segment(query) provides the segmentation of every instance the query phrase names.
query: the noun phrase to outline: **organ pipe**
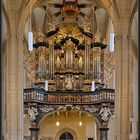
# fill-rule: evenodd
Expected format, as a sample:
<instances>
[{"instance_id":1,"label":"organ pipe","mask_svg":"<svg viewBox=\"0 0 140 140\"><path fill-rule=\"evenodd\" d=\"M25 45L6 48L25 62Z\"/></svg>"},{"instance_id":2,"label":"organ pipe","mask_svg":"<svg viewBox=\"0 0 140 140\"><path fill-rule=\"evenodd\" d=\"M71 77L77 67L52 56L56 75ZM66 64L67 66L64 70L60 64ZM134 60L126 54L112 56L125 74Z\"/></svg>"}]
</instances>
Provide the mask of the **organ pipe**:
<instances>
[{"instance_id":1,"label":"organ pipe","mask_svg":"<svg viewBox=\"0 0 140 140\"><path fill-rule=\"evenodd\" d=\"M39 78L42 78L46 75L44 75L46 71L46 62L43 54L41 52L41 56L39 58L38 73L39 71Z\"/></svg>"},{"instance_id":2,"label":"organ pipe","mask_svg":"<svg viewBox=\"0 0 140 140\"><path fill-rule=\"evenodd\" d=\"M56 61L56 69L59 70L60 69L60 65L61 61L59 56L57 56Z\"/></svg>"},{"instance_id":3,"label":"organ pipe","mask_svg":"<svg viewBox=\"0 0 140 140\"><path fill-rule=\"evenodd\" d=\"M101 77L101 61L100 54L100 50L99 48L98 59L98 79L102 78Z\"/></svg>"},{"instance_id":4,"label":"organ pipe","mask_svg":"<svg viewBox=\"0 0 140 140\"><path fill-rule=\"evenodd\" d=\"M79 62L79 68L82 72L83 63L82 65L82 57L80 55Z\"/></svg>"},{"instance_id":5,"label":"organ pipe","mask_svg":"<svg viewBox=\"0 0 140 140\"><path fill-rule=\"evenodd\" d=\"M93 63L92 61L92 68L93 76L92 74L94 80L94 78L95 72L94 74L95 70L94 71L95 65L94 67L95 64L94 59L92 59Z\"/></svg>"},{"instance_id":6,"label":"organ pipe","mask_svg":"<svg viewBox=\"0 0 140 140\"><path fill-rule=\"evenodd\" d=\"M54 66L55 62L54 55L54 47L52 47L52 79L54 79L54 68L55 70Z\"/></svg>"},{"instance_id":7,"label":"organ pipe","mask_svg":"<svg viewBox=\"0 0 140 140\"><path fill-rule=\"evenodd\" d=\"M90 79L90 48L87 43L88 54L87 55L87 69L88 79Z\"/></svg>"},{"instance_id":8,"label":"organ pipe","mask_svg":"<svg viewBox=\"0 0 140 140\"><path fill-rule=\"evenodd\" d=\"M73 68L73 51L71 50L67 50L66 53L66 68L71 69Z\"/></svg>"},{"instance_id":9,"label":"organ pipe","mask_svg":"<svg viewBox=\"0 0 140 140\"><path fill-rule=\"evenodd\" d=\"M49 51L49 74L48 72L49 76L49 79L51 79L51 70L52 72L51 66L52 56L51 52L52 48L51 50L52 46L50 46Z\"/></svg>"}]
</instances>

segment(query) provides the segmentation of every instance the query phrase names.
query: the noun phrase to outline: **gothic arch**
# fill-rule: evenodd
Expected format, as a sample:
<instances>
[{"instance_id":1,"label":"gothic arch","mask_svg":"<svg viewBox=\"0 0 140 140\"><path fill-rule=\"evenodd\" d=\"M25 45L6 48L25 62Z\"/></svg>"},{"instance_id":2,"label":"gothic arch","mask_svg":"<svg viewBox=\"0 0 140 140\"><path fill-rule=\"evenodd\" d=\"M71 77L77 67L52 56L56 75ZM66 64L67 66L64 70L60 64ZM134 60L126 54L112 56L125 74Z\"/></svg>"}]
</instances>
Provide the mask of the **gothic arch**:
<instances>
[{"instance_id":1,"label":"gothic arch","mask_svg":"<svg viewBox=\"0 0 140 140\"><path fill-rule=\"evenodd\" d=\"M132 25L135 14L137 11L138 6L137 5L137 0L136 3L135 3L131 13L129 24L129 28L128 29L130 33L132 29Z\"/></svg>"},{"instance_id":2,"label":"gothic arch","mask_svg":"<svg viewBox=\"0 0 140 140\"><path fill-rule=\"evenodd\" d=\"M2 11L5 21L6 25L6 29L7 33L6 34L7 36L10 35L10 30L9 19L5 8L3 4L2 7ZM5 39L3 43L2 41L3 45L5 44Z\"/></svg>"},{"instance_id":3,"label":"gothic arch","mask_svg":"<svg viewBox=\"0 0 140 140\"><path fill-rule=\"evenodd\" d=\"M138 54L137 53L138 49L137 48L133 43L133 41L130 43L132 44L131 47L131 54L134 60L136 61L138 56L137 57Z\"/></svg>"},{"instance_id":4,"label":"gothic arch","mask_svg":"<svg viewBox=\"0 0 140 140\"><path fill-rule=\"evenodd\" d=\"M96 0L95 1L103 8L104 8L112 19L112 21L114 25L114 29L118 26L118 22L117 24L119 18L119 14L118 9L116 4L117 3L113 4L113 9L116 9L112 12L114 13L112 16L111 12L113 11L110 10L111 2L109 0L105 2L104 3L100 1L100 2ZM21 15L18 24L19 22L18 27L18 33L22 33L25 27L27 19L29 15L30 10L29 12L30 7L29 9L30 4L28 1L25 7L25 8L20 11L20 15ZM34 8L40 5L43 1L44 0L40 1L34 0L32 2L32 7ZM93 2L90 0L89 0L89 1Z\"/></svg>"},{"instance_id":5,"label":"gothic arch","mask_svg":"<svg viewBox=\"0 0 140 140\"><path fill-rule=\"evenodd\" d=\"M100 128L101 126L101 124L99 120L95 114L93 113L91 113L87 111L80 109L82 110L78 110L84 113L92 116L95 120L95 121ZM39 128L41 124L46 117L54 113L56 113L60 110L54 110L50 112L43 115L38 122L38 126Z\"/></svg>"},{"instance_id":6,"label":"gothic arch","mask_svg":"<svg viewBox=\"0 0 140 140\"><path fill-rule=\"evenodd\" d=\"M72 129L70 128L64 128L60 130L59 130L56 135L55 140L59 140L59 138L61 135L62 134L65 132L67 132L71 133L74 139L74 140L78 140L76 132Z\"/></svg>"},{"instance_id":7,"label":"gothic arch","mask_svg":"<svg viewBox=\"0 0 140 140\"><path fill-rule=\"evenodd\" d=\"M135 3L133 8L131 14L130 18L128 31L130 35L131 34L132 35L132 30L133 22L135 15L137 12L137 8L138 8L137 4L137 0L136 3ZM137 47L135 43L134 45L134 43L131 39L131 54L135 62L136 60L137 62L137 52L138 50L137 49L138 45ZM132 38L132 36L130 37Z\"/></svg>"}]
</instances>

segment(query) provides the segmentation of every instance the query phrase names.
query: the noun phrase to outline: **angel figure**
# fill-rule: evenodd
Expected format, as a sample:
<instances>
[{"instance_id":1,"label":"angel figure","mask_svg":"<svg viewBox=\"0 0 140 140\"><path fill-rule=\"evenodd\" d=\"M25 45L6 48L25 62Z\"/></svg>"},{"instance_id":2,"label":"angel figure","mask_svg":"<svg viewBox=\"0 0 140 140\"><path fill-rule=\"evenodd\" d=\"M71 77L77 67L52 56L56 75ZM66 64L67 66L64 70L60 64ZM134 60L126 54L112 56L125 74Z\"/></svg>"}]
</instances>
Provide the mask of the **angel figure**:
<instances>
[{"instance_id":1,"label":"angel figure","mask_svg":"<svg viewBox=\"0 0 140 140\"><path fill-rule=\"evenodd\" d=\"M73 87L73 77L69 76L68 75L65 79L65 83L66 83L65 87L69 90L71 90Z\"/></svg>"},{"instance_id":2,"label":"angel figure","mask_svg":"<svg viewBox=\"0 0 140 140\"><path fill-rule=\"evenodd\" d=\"M32 107L28 109L28 113L29 115L30 121L35 121L36 117L39 113L38 114L37 108Z\"/></svg>"},{"instance_id":3,"label":"angel figure","mask_svg":"<svg viewBox=\"0 0 140 140\"><path fill-rule=\"evenodd\" d=\"M99 113L100 116L101 114L101 119L104 121L108 121L109 117L107 116L111 115L111 113L110 108L104 107L103 109L102 107Z\"/></svg>"}]
</instances>

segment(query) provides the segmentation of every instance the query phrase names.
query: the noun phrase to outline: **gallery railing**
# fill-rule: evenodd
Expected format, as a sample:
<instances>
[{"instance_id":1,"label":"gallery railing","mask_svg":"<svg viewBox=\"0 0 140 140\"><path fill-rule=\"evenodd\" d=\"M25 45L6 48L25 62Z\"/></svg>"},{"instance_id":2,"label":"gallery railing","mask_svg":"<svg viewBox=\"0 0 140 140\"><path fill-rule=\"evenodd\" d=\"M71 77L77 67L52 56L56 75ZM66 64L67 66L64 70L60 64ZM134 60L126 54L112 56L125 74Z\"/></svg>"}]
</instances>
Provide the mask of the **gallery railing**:
<instances>
[{"instance_id":1,"label":"gallery railing","mask_svg":"<svg viewBox=\"0 0 140 140\"><path fill-rule=\"evenodd\" d=\"M105 103L110 103L114 104L115 98L115 90L113 89L99 89L92 92L91 91L87 92L79 91L46 91L41 89L29 88L28 89L24 89L24 103L31 103L48 104L94 104L92 105L96 104Z\"/></svg>"}]
</instances>

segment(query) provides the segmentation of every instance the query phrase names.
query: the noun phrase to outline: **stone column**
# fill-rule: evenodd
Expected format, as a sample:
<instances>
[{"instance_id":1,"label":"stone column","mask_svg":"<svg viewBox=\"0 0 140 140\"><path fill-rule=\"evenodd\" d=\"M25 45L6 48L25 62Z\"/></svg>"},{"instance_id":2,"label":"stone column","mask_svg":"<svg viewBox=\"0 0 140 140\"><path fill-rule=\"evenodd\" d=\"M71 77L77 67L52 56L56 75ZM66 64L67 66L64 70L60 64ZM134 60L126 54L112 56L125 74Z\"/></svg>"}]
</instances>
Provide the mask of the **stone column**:
<instances>
[{"instance_id":1,"label":"stone column","mask_svg":"<svg viewBox=\"0 0 140 140\"><path fill-rule=\"evenodd\" d=\"M31 128L29 128L31 136L31 138L29 139L34 140L38 140L39 130L39 128L37 126L37 122L31 122Z\"/></svg>"},{"instance_id":2,"label":"stone column","mask_svg":"<svg viewBox=\"0 0 140 140\"><path fill-rule=\"evenodd\" d=\"M129 34L124 30L122 34L122 37L116 38L116 42L115 46L116 50L115 52L116 66L115 72L116 70L116 77L115 81L116 85L116 97L115 106L115 110L116 126L115 124L116 130L116 139L119 140L128 140L130 131L129 133L130 120L129 105L130 87L130 48L127 36Z\"/></svg>"},{"instance_id":3,"label":"stone column","mask_svg":"<svg viewBox=\"0 0 140 140\"><path fill-rule=\"evenodd\" d=\"M18 40L16 33L12 35L8 37L10 38L7 39L6 48L6 62L5 71L6 75L5 80L5 85L6 89L5 92L6 108L5 106L6 112L6 136L5 134L6 140L22 140L23 138L23 102L22 95L23 97L22 90L22 65L23 61L21 60L22 52L22 48L21 43L18 42L20 39L22 42L21 35Z\"/></svg>"},{"instance_id":4,"label":"stone column","mask_svg":"<svg viewBox=\"0 0 140 140\"><path fill-rule=\"evenodd\" d=\"M116 140L120 140L119 137L121 136L119 136L121 132L121 130L119 129L121 126L120 121L121 111L120 113L121 107L121 73L122 71L121 66L122 54L121 56L122 44L122 36L120 35L116 35L115 40L115 67L116 65L115 72L115 119L116 117L115 124L116 128L115 129L115 136Z\"/></svg>"},{"instance_id":5,"label":"stone column","mask_svg":"<svg viewBox=\"0 0 140 140\"><path fill-rule=\"evenodd\" d=\"M38 140L38 136L39 128L30 128L31 136L31 140Z\"/></svg>"},{"instance_id":6,"label":"stone column","mask_svg":"<svg viewBox=\"0 0 140 140\"><path fill-rule=\"evenodd\" d=\"M5 70L3 74L5 75L5 82L4 80L5 88L5 104L5 131L4 140L23 140L23 112L22 114L23 110L22 89L22 73L21 75L22 69L22 63L23 63L21 58L22 54L22 44L21 46L22 41L23 41L21 36L19 35L17 35L18 21L19 17L19 10L17 5L17 1L5 0L6 4L5 5L6 12L8 17L7 25L9 25L9 30L6 42L6 50L4 56L5 54L5 65L4 70Z\"/></svg>"},{"instance_id":7,"label":"stone column","mask_svg":"<svg viewBox=\"0 0 140 140\"><path fill-rule=\"evenodd\" d=\"M133 52L135 50L131 49L134 47L130 45L134 45L132 43L132 37L130 32L127 37L128 43L128 47L130 48L130 52L131 56L133 59L133 64L131 59L130 62L131 60L130 71L131 77L130 79L129 90L133 92L130 92L130 99L129 97L130 101L129 100L130 104L130 107L129 105L130 111L131 114L130 115L130 139L138 139L137 126L138 120L138 116L137 111L138 113L137 109L138 111L138 86L137 88L138 84L138 71L137 56L138 55Z\"/></svg>"},{"instance_id":8,"label":"stone column","mask_svg":"<svg viewBox=\"0 0 140 140\"><path fill-rule=\"evenodd\" d=\"M24 55L23 57L24 53L23 48L24 48L23 43L23 34L21 33L17 35L17 41L18 53L19 53L18 57L19 63L18 61L19 65L19 85L20 85L19 89L18 104L18 119L19 117L18 122L18 131L20 132L20 136L19 134L18 139L23 139L24 135L23 132L24 134L24 128L23 130L24 123L23 125L24 121L23 123L24 119L23 120L24 112L24 102L23 97L24 81L24 65L23 67L24 59Z\"/></svg>"},{"instance_id":9,"label":"stone column","mask_svg":"<svg viewBox=\"0 0 140 140\"><path fill-rule=\"evenodd\" d=\"M2 46L1 49L2 47L2 61L1 59L2 67L1 71L2 75L1 73L2 84L1 82L2 85L1 90L2 90L1 94L2 92L1 97L2 101L1 99L2 103L2 116L1 114L2 118L2 122L1 120L2 126L2 139L5 139L6 135L6 105L7 107L6 102L6 87L5 89L6 83L6 74L4 74L6 70L6 57L7 59L6 55L7 57L6 52L7 51L6 48L7 41L8 41L10 37L9 36L5 36L5 42Z\"/></svg>"},{"instance_id":10,"label":"stone column","mask_svg":"<svg viewBox=\"0 0 140 140\"><path fill-rule=\"evenodd\" d=\"M100 140L108 140L108 132L109 128L99 128L100 132Z\"/></svg>"}]
</instances>

